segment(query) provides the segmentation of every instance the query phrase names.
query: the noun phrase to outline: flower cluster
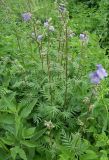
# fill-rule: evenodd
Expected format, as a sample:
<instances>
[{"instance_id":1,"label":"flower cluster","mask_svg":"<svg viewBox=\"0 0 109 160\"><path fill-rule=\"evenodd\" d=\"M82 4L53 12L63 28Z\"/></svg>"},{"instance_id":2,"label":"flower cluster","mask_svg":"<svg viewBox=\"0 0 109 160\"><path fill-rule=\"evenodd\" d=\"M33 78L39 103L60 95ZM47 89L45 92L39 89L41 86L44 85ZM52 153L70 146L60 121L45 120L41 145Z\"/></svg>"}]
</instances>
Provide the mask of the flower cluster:
<instances>
[{"instance_id":1,"label":"flower cluster","mask_svg":"<svg viewBox=\"0 0 109 160\"><path fill-rule=\"evenodd\" d=\"M48 121L45 120L44 125L45 127L46 125L47 129L51 130L52 129L55 127L51 121L52 120Z\"/></svg>"},{"instance_id":2,"label":"flower cluster","mask_svg":"<svg viewBox=\"0 0 109 160\"><path fill-rule=\"evenodd\" d=\"M106 71L102 66L103 65L99 64L97 66L97 70L89 75L90 77L91 83L95 84L99 84L101 82L99 81L108 76L107 72Z\"/></svg>"},{"instance_id":3,"label":"flower cluster","mask_svg":"<svg viewBox=\"0 0 109 160\"><path fill-rule=\"evenodd\" d=\"M51 19L50 19L45 22L44 23L44 27L48 29L50 32L54 32L55 30L54 26L50 25L50 23Z\"/></svg>"},{"instance_id":4,"label":"flower cluster","mask_svg":"<svg viewBox=\"0 0 109 160\"><path fill-rule=\"evenodd\" d=\"M31 19L32 14L29 12L25 13L23 13L22 16L23 20L27 22L28 21Z\"/></svg>"},{"instance_id":5,"label":"flower cluster","mask_svg":"<svg viewBox=\"0 0 109 160\"><path fill-rule=\"evenodd\" d=\"M84 43L82 44L87 44L89 40L89 38L87 34L85 33L81 33L80 36L80 40Z\"/></svg>"},{"instance_id":6,"label":"flower cluster","mask_svg":"<svg viewBox=\"0 0 109 160\"><path fill-rule=\"evenodd\" d=\"M64 4L59 4L59 11L62 13L66 11L66 9Z\"/></svg>"},{"instance_id":7,"label":"flower cluster","mask_svg":"<svg viewBox=\"0 0 109 160\"><path fill-rule=\"evenodd\" d=\"M69 30L68 33L68 38L73 38L75 35L75 33L71 30Z\"/></svg>"}]
</instances>

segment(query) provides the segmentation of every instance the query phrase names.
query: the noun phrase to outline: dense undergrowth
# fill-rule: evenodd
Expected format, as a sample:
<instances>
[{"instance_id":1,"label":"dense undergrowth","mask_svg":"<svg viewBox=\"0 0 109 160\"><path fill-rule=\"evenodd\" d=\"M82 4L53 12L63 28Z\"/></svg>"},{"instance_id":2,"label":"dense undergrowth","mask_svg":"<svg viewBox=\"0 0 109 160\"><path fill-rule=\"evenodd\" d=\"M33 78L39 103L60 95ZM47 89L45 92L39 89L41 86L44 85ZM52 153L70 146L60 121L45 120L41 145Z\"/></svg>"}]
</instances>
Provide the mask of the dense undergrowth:
<instances>
[{"instance_id":1,"label":"dense undergrowth","mask_svg":"<svg viewBox=\"0 0 109 160\"><path fill-rule=\"evenodd\" d=\"M86 160L109 160L109 115L108 111L109 107L109 79L107 75L109 71L109 60L107 55L108 47L108 28L109 16L107 11L109 6L108 1L74 1L62 2L54 2L50 0L27 0L29 1L21 0L16 1L12 0L1 0L0 3L0 64L0 160Z\"/></svg>"}]
</instances>

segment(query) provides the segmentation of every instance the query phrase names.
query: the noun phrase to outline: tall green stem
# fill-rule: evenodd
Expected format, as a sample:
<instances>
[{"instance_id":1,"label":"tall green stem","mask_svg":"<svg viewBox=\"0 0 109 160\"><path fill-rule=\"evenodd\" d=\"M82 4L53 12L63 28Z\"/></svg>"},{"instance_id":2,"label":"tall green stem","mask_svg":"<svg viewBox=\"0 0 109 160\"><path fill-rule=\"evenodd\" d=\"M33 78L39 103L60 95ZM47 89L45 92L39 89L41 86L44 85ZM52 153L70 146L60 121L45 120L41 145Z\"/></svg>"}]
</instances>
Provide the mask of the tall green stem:
<instances>
[{"instance_id":1,"label":"tall green stem","mask_svg":"<svg viewBox=\"0 0 109 160\"><path fill-rule=\"evenodd\" d=\"M66 23L65 37L65 93L64 106L66 106L67 101L67 97L68 83L67 85L68 79L68 40L67 36L68 38L67 29L67 25Z\"/></svg>"},{"instance_id":2,"label":"tall green stem","mask_svg":"<svg viewBox=\"0 0 109 160\"><path fill-rule=\"evenodd\" d=\"M47 56L47 62L48 74L48 78L50 87L49 87L51 99L51 106L52 104L52 92L51 83L51 79L50 66L50 62L49 55L50 43L50 39L49 35L50 37L49 32L48 30L48 43Z\"/></svg>"}]
</instances>

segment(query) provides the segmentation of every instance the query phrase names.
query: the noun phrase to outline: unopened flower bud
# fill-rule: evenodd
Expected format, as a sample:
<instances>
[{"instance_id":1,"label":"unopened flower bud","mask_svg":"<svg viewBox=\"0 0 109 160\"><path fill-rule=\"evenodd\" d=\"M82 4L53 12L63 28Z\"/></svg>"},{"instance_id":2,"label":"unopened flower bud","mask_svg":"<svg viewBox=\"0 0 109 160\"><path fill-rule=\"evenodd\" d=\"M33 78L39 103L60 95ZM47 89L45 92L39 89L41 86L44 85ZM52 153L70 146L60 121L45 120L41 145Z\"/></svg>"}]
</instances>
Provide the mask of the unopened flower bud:
<instances>
[{"instance_id":1,"label":"unopened flower bud","mask_svg":"<svg viewBox=\"0 0 109 160\"><path fill-rule=\"evenodd\" d=\"M51 121L52 120L48 121L45 121L44 124L49 130L53 129L55 127Z\"/></svg>"},{"instance_id":2,"label":"unopened flower bud","mask_svg":"<svg viewBox=\"0 0 109 160\"><path fill-rule=\"evenodd\" d=\"M33 31L31 34L32 38L35 38L35 33Z\"/></svg>"},{"instance_id":3,"label":"unopened flower bud","mask_svg":"<svg viewBox=\"0 0 109 160\"><path fill-rule=\"evenodd\" d=\"M55 31L54 26L50 26L49 29L50 32L54 32Z\"/></svg>"},{"instance_id":4,"label":"unopened flower bud","mask_svg":"<svg viewBox=\"0 0 109 160\"><path fill-rule=\"evenodd\" d=\"M94 106L92 103L89 107L89 112L91 112L93 110Z\"/></svg>"}]
</instances>

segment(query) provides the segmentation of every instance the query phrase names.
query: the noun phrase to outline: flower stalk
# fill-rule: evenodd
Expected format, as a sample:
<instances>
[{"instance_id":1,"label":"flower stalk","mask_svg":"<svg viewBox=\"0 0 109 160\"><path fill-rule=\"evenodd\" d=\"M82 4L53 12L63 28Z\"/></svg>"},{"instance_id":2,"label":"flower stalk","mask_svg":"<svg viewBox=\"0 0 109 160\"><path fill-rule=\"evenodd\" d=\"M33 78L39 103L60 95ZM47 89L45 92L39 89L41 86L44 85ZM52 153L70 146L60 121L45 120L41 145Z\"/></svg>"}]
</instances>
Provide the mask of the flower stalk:
<instances>
[{"instance_id":1,"label":"flower stalk","mask_svg":"<svg viewBox=\"0 0 109 160\"><path fill-rule=\"evenodd\" d=\"M51 99L50 97L51 101L51 105L52 105L52 101L53 97L52 99L52 93L51 82L51 78L50 65L50 60L49 56L50 44L50 40L49 29L48 32L48 46L46 58L47 58L47 63L48 75L48 79L50 87L49 88L50 95Z\"/></svg>"},{"instance_id":2,"label":"flower stalk","mask_svg":"<svg viewBox=\"0 0 109 160\"><path fill-rule=\"evenodd\" d=\"M68 83L68 36L66 35L68 35L67 31L68 33L67 29L67 25L66 23L65 36L65 93L64 106L66 106L67 102L67 94L68 86L67 81Z\"/></svg>"}]
</instances>

